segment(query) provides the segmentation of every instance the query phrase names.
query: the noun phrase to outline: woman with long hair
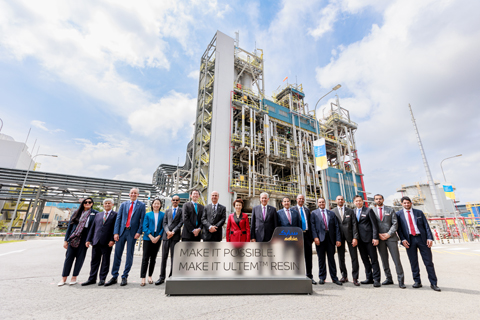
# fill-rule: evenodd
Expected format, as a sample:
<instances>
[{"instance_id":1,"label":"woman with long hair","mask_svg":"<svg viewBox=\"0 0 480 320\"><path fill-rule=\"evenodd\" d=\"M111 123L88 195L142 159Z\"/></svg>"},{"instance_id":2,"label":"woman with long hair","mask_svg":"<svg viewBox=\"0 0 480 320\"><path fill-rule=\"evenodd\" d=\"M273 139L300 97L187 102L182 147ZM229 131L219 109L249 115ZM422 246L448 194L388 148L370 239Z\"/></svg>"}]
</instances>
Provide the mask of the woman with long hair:
<instances>
[{"instance_id":1,"label":"woman with long hair","mask_svg":"<svg viewBox=\"0 0 480 320\"><path fill-rule=\"evenodd\" d=\"M162 242L163 226L164 212L160 211L163 205L162 200L157 198L152 203L150 212L146 213L143 224L143 253L141 271L141 286L145 286L145 280L148 267L148 280L149 284L153 284L153 280L152 277L156 262L156 258Z\"/></svg>"},{"instance_id":2,"label":"woman with long hair","mask_svg":"<svg viewBox=\"0 0 480 320\"><path fill-rule=\"evenodd\" d=\"M243 206L243 201L240 199L236 199L233 204L235 209L235 212L229 215L226 232L226 238L227 242L250 242L250 229L248 215L242 212Z\"/></svg>"},{"instance_id":3,"label":"woman with long hair","mask_svg":"<svg viewBox=\"0 0 480 320\"><path fill-rule=\"evenodd\" d=\"M67 250L62 275L62 281L58 283L58 286L62 286L66 284L67 279L70 274L74 261L75 263L73 274L69 284L74 286L77 282L77 277L83 265L87 251L86 242L87 237L90 226L92 226L95 216L98 211L94 210L93 207L94 203L92 198L88 197L81 202L80 206L74 213L71 218L65 235L63 247Z\"/></svg>"}]
</instances>

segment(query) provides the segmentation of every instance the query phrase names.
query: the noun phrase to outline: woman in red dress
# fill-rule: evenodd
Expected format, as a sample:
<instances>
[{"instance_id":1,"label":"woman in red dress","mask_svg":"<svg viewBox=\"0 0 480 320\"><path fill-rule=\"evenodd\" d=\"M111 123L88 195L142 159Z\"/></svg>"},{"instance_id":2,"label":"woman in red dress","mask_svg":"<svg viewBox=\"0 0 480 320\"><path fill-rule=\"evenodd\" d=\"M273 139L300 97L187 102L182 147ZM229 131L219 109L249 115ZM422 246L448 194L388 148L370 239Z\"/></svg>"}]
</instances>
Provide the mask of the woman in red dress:
<instances>
[{"instance_id":1,"label":"woman in red dress","mask_svg":"<svg viewBox=\"0 0 480 320\"><path fill-rule=\"evenodd\" d=\"M250 242L250 232L249 219L247 213L242 213L243 205L243 201L240 199L236 199L233 204L235 209L235 212L229 215L227 224L226 237L227 242Z\"/></svg>"}]
</instances>

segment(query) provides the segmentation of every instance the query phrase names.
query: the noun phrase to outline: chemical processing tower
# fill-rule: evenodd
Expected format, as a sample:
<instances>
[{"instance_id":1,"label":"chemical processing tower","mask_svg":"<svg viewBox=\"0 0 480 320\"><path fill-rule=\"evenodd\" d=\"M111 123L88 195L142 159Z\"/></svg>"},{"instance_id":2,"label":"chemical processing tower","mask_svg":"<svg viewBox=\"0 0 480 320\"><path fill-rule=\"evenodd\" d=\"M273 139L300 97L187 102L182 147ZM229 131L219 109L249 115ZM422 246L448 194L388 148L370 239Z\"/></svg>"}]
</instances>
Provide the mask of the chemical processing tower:
<instances>
[{"instance_id":1,"label":"chemical processing tower","mask_svg":"<svg viewBox=\"0 0 480 320\"><path fill-rule=\"evenodd\" d=\"M220 202L231 211L231 202L240 196L246 204L245 211L250 212L252 207L259 204L259 196L262 191L270 194L270 204L279 207L283 196L289 196L292 200L300 193L305 195L307 204L314 205L316 198L321 196L325 197L331 208L337 195L342 194L349 204L356 193L366 198L360 164L358 159L354 136L357 126L350 118L348 110L340 107L338 98L328 109L323 109L322 121L316 121L315 110L310 110L304 100L305 96L301 85L288 84L277 90L270 99L265 96L264 85L264 65L262 49L257 49L252 53L238 47L238 34L236 40L218 31L201 58L194 137L187 147L186 163L181 167L162 163L153 175L153 184L157 185L165 196L187 192L194 188L201 191L201 203L208 203L211 191L220 192ZM314 170L313 140L325 137L328 168L316 174Z\"/></svg>"}]
</instances>

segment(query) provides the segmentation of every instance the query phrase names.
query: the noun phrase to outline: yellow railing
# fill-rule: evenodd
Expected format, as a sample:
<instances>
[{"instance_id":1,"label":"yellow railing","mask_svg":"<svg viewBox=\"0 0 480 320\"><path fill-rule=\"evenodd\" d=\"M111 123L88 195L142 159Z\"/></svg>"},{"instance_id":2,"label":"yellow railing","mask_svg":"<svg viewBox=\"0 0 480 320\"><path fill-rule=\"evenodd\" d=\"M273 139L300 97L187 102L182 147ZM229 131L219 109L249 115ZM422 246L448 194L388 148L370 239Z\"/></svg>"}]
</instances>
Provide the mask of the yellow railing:
<instances>
[{"instance_id":1,"label":"yellow railing","mask_svg":"<svg viewBox=\"0 0 480 320\"><path fill-rule=\"evenodd\" d=\"M204 134L203 137L202 136L204 142L206 143L210 141L210 133L206 133L208 134Z\"/></svg>"},{"instance_id":2,"label":"yellow railing","mask_svg":"<svg viewBox=\"0 0 480 320\"><path fill-rule=\"evenodd\" d=\"M298 192L298 189L296 187L277 185L268 185L257 182L255 187L255 191L261 192L276 193L295 196ZM249 189L248 188L248 182L246 181L241 181L238 179L232 179L231 184L231 188ZM253 191L253 187L252 185L252 189Z\"/></svg>"},{"instance_id":3,"label":"yellow railing","mask_svg":"<svg viewBox=\"0 0 480 320\"><path fill-rule=\"evenodd\" d=\"M208 183L207 180L205 178L201 177L200 178L200 182L204 188L205 187L209 184Z\"/></svg>"},{"instance_id":4,"label":"yellow railing","mask_svg":"<svg viewBox=\"0 0 480 320\"><path fill-rule=\"evenodd\" d=\"M204 163L207 164L208 164L209 160L209 155L207 154L202 154L201 158Z\"/></svg>"},{"instance_id":5,"label":"yellow railing","mask_svg":"<svg viewBox=\"0 0 480 320\"><path fill-rule=\"evenodd\" d=\"M351 123L353 125L358 127L357 123L354 122L343 117L337 113L332 113L330 117L328 118L326 123L329 127L331 124L335 119L340 120Z\"/></svg>"},{"instance_id":6,"label":"yellow railing","mask_svg":"<svg viewBox=\"0 0 480 320\"><path fill-rule=\"evenodd\" d=\"M258 111L262 110L268 113L268 109L264 104L263 108L260 108L259 104L257 104L248 99L242 98L239 97L234 95L232 98L232 101L236 101L240 103L248 106L257 110Z\"/></svg>"}]
</instances>

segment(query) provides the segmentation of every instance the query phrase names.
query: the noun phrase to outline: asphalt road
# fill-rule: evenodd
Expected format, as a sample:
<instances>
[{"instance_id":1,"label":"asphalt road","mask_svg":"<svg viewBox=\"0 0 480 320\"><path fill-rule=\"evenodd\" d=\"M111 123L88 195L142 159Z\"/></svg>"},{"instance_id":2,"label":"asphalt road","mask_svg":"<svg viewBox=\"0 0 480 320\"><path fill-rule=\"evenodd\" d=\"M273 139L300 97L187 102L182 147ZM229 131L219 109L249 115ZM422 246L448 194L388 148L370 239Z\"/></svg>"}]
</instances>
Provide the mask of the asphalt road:
<instances>
[{"instance_id":1,"label":"asphalt road","mask_svg":"<svg viewBox=\"0 0 480 320\"><path fill-rule=\"evenodd\" d=\"M60 280L65 251L62 246L62 239L55 238L13 243L0 244L0 319L7 319L196 319L297 319L301 318L334 319L375 319L379 318L400 319L480 319L480 242L435 246L433 255L441 293L435 292L430 289L425 268L421 264L421 272L424 288L414 290L410 267L405 251L400 251L406 274L407 289L401 291L396 284L379 288L368 285L357 287L350 283L339 286L328 282L324 285L315 285L313 295L227 296L165 296L164 291L165 285L140 287L139 278L141 258L136 255L127 286L100 287L96 286L81 287L81 285L56 287ZM90 248L83 269L78 279L81 283L88 278L91 250ZM153 278L158 279L160 266L158 262ZM364 272L361 266L360 280L364 280ZM313 272L318 275L318 265ZM392 273L395 267L391 260ZM314 266L318 261L314 255ZM382 269L382 282L384 277Z\"/></svg>"}]
</instances>

